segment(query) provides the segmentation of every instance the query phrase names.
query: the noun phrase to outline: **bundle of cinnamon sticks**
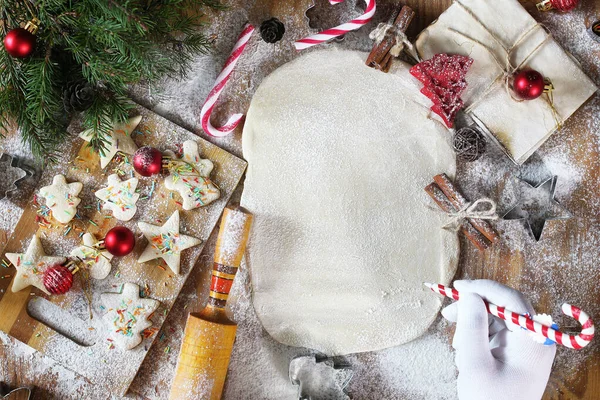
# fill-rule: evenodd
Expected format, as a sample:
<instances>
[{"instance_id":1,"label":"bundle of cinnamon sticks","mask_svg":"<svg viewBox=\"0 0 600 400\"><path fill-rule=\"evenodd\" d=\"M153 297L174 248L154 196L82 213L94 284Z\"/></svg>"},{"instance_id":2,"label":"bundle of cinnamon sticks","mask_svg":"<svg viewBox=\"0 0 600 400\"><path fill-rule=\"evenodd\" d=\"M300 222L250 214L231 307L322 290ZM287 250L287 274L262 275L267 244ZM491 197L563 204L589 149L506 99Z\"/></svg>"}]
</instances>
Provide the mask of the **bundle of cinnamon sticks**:
<instances>
[{"instance_id":1,"label":"bundle of cinnamon sticks","mask_svg":"<svg viewBox=\"0 0 600 400\"><path fill-rule=\"evenodd\" d=\"M434 182L428 185L425 190L443 211L450 214L455 213L459 211L468 205L468 201L445 174L441 174L434 177ZM499 239L499 235L486 220L471 218L466 218L461 223L460 231L481 251L486 249Z\"/></svg>"},{"instance_id":2,"label":"bundle of cinnamon sticks","mask_svg":"<svg viewBox=\"0 0 600 400\"><path fill-rule=\"evenodd\" d=\"M389 51L397 44L396 36L390 31L380 43L375 43L366 61L367 66L380 70L387 73L391 66L392 56ZM405 32L416 13L409 6L403 6L402 8L391 24L400 31Z\"/></svg>"}]
</instances>

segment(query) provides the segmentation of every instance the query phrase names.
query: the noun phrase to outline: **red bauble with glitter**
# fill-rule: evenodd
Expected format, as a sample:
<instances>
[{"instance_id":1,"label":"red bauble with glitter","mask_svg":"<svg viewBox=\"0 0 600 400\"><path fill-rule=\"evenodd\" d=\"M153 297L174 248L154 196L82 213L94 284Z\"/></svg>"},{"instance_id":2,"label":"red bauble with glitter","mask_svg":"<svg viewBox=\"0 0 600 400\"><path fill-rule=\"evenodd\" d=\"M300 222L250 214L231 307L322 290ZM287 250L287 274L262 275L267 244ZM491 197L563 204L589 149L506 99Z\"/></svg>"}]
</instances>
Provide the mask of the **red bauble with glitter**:
<instances>
[{"instance_id":1,"label":"red bauble with glitter","mask_svg":"<svg viewBox=\"0 0 600 400\"><path fill-rule=\"evenodd\" d=\"M163 156L161 152L155 148L147 146L138 149L135 154L133 158L133 165L136 172L143 176L148 177L160 173L162 169L162 160Z\"/></svg>"},{"instance_id":2,"label":"red bauble with glitter","mask_svg":"<svg viewBox=\"0 0 600 400\"><path fill-rule=\"evenodd\" d=\"M522 70L524 71L519 71L513 75L513 89L519 98L526 100L532 100L537 98L544 93L546 82L545 84L544 78L540 73L534 70Z\"/></svg>"},{"instance_id":3,"label":"red bauble with glitter","mask_svg":"<svg viewBox=\"0 0 600 400\"><path fill-rule=\"evenodd\" d=\"M30 56L34 52L36 43L36 35L23 28L16 28L9 31L4 38L4 45L7 52L12 56L18 58L24 58Z\"/></svg>"},{"instance_id":4,"label":"red bauble with glitter","mask_svg":"<svg viewBox=\"0 0 600 400\"><path fill-rule=\"evenodd\" d=\"M131 253L135 246L135 236L131 230L121 225L110 230L106 235L104 239L104 246L107 251L113 255L118 257L125 256Z\"/></svg>"},{"instance_id":5,"label":"red bauble with glitter","mask_svg":"<svg viewBox=\"0 0 600 400\"><path fill-rule=\"evenodd\" d=\"M572 10L576 8L580 0L545 0L537 4L537 8L541 11L547 11L555 9L562 12L567 12Z\"/></svg>"},{"instance_id":6,"label":"red bauble with glitter","mask_svg":"<svg viewBox=\"0 0 600 400\"><path fill-rule=\"evenodd\" d=\"M73 282L73 274L68 268L63 265L58 264L48 268L44 273L43 278L43 283L46 289L52 294L58 295L59 294L63 294L67 292L71 289Z\"/></svg>"}]
</instances>

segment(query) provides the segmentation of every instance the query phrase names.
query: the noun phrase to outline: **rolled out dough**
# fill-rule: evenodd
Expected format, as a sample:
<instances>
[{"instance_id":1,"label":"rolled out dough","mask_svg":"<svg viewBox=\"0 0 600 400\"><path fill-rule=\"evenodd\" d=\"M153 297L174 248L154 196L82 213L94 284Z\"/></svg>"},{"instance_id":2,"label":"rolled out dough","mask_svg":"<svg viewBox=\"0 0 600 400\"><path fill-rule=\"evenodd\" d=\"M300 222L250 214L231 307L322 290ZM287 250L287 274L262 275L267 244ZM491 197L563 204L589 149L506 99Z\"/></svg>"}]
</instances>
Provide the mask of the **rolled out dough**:
<instances>
[{"instance_id":1,"label":"rolled out dough","mask_svg":"<svg viewBox=\"0 0 600 400\"><path fill-rule=\"evenodd\" d=\"M288 345L312 348L330 355L337 355L375 350L405 343L421 335L433 321L441 305L440 297L427 292L421 284L426 281L449 283L456 269L459 246L456 233L440 229L447 217L433 208L424 188L435 174L444 172L453 177L455 170L455 157L449 143L450 133L439 123L428 118L430 104L419 92L419 83L408 74L408 65L397 61L389 74L365 67L365 53L334 50L326 50L307 54L281 67L264 80L252 100L243 132L243 150L249 165L242 202L256 216L248 254L255 309L266 330L277 340Z\"/></svg>"}]
</instances>

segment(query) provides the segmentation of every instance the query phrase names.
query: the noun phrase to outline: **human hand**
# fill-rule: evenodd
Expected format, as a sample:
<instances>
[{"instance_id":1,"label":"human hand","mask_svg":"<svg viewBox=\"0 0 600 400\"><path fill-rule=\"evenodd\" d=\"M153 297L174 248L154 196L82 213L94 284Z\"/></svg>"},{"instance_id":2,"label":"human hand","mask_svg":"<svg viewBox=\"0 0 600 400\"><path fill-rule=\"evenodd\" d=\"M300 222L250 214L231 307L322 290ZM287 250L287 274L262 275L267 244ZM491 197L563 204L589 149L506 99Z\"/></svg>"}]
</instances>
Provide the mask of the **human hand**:
<instances>
[{"instance_id":1,"label":"human hand","mask_svg":"<svg viewBox=\"0 0 600 400\"><path fill-rule=\"evenodd\" d=\"M447 320L457 323L453 346L456 350L455 362L459 371L457 388L459 400L532 400L541 399L548 381L556 351L556 345L548 346L535 342L529 333L518 326L504 321L487 313L483 299L521 314L528 313L535 316L533 308L520 292L490 280L454 281L454 288L460 292L460 300L443 309L442 314Z\"/></svg>"}]
</instances>

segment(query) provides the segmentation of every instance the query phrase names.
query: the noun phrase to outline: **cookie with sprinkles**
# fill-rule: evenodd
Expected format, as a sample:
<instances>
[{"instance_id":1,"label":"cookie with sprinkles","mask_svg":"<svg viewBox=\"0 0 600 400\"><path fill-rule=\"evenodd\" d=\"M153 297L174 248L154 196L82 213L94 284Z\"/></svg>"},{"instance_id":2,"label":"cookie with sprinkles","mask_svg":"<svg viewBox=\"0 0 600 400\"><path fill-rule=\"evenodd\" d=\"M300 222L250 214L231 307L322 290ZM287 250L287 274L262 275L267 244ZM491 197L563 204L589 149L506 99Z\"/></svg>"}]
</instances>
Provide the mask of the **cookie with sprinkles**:
<instances>
[{"instance_id":1,"label":"cookie with sprinkles","mask_svg":"<svg viewBox=\"0 0 600 400\"><path fill-rule=\"evenodd\" d=\"M99 242L92 233L85 233L82 238L82 245L72 250L71 257L79 260L83 266L85 268L89 271L90 277L96 279L103 279L107 277L111 270L111 261L114 256L107 251L99 249L98 244Z\"/></svg>"},{"instance_id":2,"label":"cookie with sprinkles","mask_svg":"<svg viewBox=\"0 0 600 400\"><path fill-rule=\"evenodd\" d=\"M139 182L137 178L132 178L122 182L117 174L113 174L108 177L107 187L99 190L94 194L97 198L103 201L103 208L111 210L114 217L121 221L128 221L133 218L137 211L136 203L140 196L136 191L137 186Z\"/></svg>"},{"instance_id":3,"label":"cookie with sprinkles","mask_svg":"<svg viewBox=\"0 0 600 400\"><path fill-rule=\"evenodd\" d=\"M138 226L149 242L146 248L137 261L141 263L160 258L164 260L174 273L179 274L181 253L184 250L201 244L202 240L189 236L180 233L180 220L179 211L175 211L163 226L158 226L142 222L138 222Z\"/></svg>"},{"instance_id":4,"label":"cookie with sprinkles","mask_svg":"<svg viewBox=\"0 0 600 400\"><path fill-rule=\"evenodd\" d=\"M153 324L149 319L151 315L159 306L160 302L156 300L148 298L140 298L139 293L139 286L132 283L124 283L121 293L103 293L101 296L102 303L107 312L102 318L109 332L110 338L121 348L125 350L130 350L134 348L142 342L142 332Z\"/></svg>"},{"instance_id":5,"label":"cookie with sprinkles","mask_svg":"<svg viewBox=\"0 0 600 400\"><path fill-rule=\"evenodd\" d=\"M99 153L101 168L105 168L115 156L119 152L132 155L136 152L137 146L131 137L132 133L141 121L142 117L140 116L136 116L123 123L115 123L110 133L107 138L107 145L105 150ZM93 132L90 130L86 130L78 136L89 143L93 137Z\"/></svg>"},{"instance_id":6,"label":"cookie with sprinkles","mask_svg":"<svg viewBox=\"0 0 600 400\"><path fill-rule=\"evenodd\" d=\"M62 264L66 262L66 257L47 256L38 237L34 235L25 253L7 253L6 257L12 264L16 268L17 272L12 285L12 292L17 292L30 286L33 286L41 290L46 294L50 295L43 283L44 272L49 268L57 264Z\"/></svg>"},{"instance_id":7,"label":"cookie with sprinkles","mask_svg":"<svg viewBox=\"0 0 600 400\"><path fill-rule=\"evenodd\" d=\"M220 190L209 178L214 166L211 160L200 158L198 146L198 143L192 140L188 140L183 143L183 155L179 159L172 151L165 151L168 161L165 166L169 174L165 179L165 185L168 190L178 191L182 198L182 206L184 210L190 210L207 205L220 198Z\"/></svg>"},{"instance_id":8,"label":"cookie with sprinkles","mask_svg":"<svg viewBox=\"0 0 600 400\"><path fill-rule=\"evenodd\" d=\"M39 193L46 201L46 206L50 209L55 220L63 224L67 224L76 216L78 204L82 201L77 195L82 191L83 184L79 182L67 183L66 178L62 175L56 175L53 179L52 185L46 186L41 188Z\"/></svg>"}]
</instances>

